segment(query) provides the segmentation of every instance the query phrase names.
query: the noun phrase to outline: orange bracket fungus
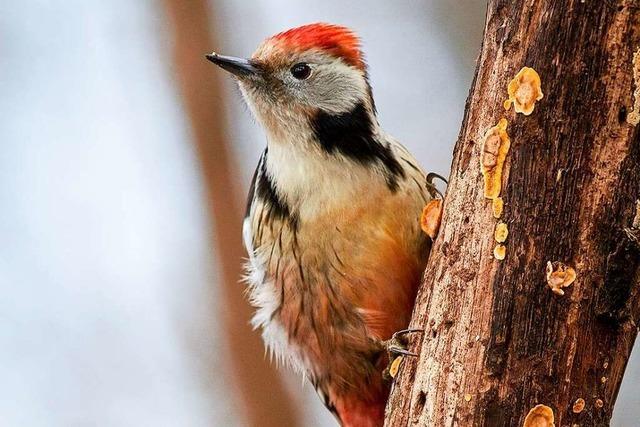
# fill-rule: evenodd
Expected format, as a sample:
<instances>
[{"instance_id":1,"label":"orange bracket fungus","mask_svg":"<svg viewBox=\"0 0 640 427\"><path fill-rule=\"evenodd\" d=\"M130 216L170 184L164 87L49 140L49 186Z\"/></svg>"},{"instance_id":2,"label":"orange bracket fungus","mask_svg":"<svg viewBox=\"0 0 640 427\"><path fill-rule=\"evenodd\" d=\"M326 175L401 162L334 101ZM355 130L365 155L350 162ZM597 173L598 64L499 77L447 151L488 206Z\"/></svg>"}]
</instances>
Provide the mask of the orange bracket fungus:
<instances>
[{"instance_id":1,"label":"orange bracket fungus","mask_svg":"<svg viewBox=\"0 0 640 427\"><path fill-rule=\"evenodd\" d=\"M487 131L483 138L481 158L481 168L484 179L484 196L489 199L494 199L498 197L501 191L503 166L510 147L510 140L506 130L508 122L503 117L498 124Z\"/></svg>"},{"instance_id":2,"label":"orange bracket fungus","mask_svg":"<svg viewBox=\"0 0 640 427\"><path fill-rule=\"evenodd\" d=\"M634 96L634 109L627 116L627 123L628 123L634 126L640 123L640 47L634 54L632 62L633 66L633 71L635 87Z\"/></svg>"},{"instance_id":3,"label":"orange bracket fungus","mask_svg":"<svg viewBox=\"0 0 640 427\"><path fill-rule=\"evenodd\" d=\"M516 113L522 113L527 116L531 114L535 107L535 103L543 98L543 94L541 88L541 80L538 74L533 68L523 67L511 81L508 85L508 91L509 99L505 100L504 107L507 111L513 103Z\"/></svg>"},{"instance_id":4,"label":"orange bracket fungus","mask_svg":"<svg viewBox=\"0 0 640 427\"><path fill-rule=\"evenodd\" d=\"M433 240L434 240L438 233L442 216L442 199L434 199L429 201L423 209L420 221L422 230Z\"/></svg>"},{"instance_id":5,"label":"orange bracket fungus","mask_svg":"<svg viewBox=\"0 0 640 427\"><path fill-rule=\"evenodd\" d=\"M539 404L532 408L529 412L526 417L524 421L523 427L555 427L555 422L553 410L549 407L545 405Z\"/></svg>"},{"instance_id":6,"label":"orange bracket fungus","mask_svg":"<svg viewBox=\"0 0 640 427\"><path fill-rule=\"evenodd\" d=\"M576 279L576 273L574 269L560 262L553 262L548 261L546 269L546 276L547 282L552 291L558 295L564 295L563 288L570 286Z\"/></svg>"}]
</instances>

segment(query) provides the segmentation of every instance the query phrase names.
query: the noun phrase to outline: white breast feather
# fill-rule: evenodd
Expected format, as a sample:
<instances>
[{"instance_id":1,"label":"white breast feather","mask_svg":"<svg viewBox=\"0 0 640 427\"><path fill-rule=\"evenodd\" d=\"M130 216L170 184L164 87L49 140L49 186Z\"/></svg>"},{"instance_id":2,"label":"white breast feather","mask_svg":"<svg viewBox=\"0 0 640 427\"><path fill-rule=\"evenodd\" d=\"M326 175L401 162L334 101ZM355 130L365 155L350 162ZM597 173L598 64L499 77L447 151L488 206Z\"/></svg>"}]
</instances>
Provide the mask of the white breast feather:
<instances>
[{"instance_id":1,"label":"white breast feather","mask_svg":"<svg viewBox=\"0 0 640 427\"><path fill-rule=\"evenodd\" d=\"M262 336L268 351L270 359L278 364L285 364L304 374L305 369L300 352L289 343L286 332L278 320L271 317L280 304L278 294L273 283L265 279L265 269L266 261L256 253L253 247L253 234L250 217L246 217L243 223L243 236L244 244L249 255L249 259L245 266L246 273L244 279L249 287L249 298L252 305L257 308L251 322L253 329L262 329Z\"/></svg>"}]
</instances>

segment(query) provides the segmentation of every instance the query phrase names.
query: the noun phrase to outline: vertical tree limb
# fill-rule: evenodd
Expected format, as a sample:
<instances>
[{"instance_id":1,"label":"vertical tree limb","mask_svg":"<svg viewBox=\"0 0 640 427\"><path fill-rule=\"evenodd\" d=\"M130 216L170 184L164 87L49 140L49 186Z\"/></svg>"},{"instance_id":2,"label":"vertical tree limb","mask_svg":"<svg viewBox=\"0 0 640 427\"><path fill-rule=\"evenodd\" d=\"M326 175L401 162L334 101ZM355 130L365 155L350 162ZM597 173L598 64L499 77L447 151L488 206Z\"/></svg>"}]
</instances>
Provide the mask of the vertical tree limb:
<instances>
[{"instance_id":1,"label":"vertical tree limb","mask_svg":"<svg viewBox=\"0 0 640 427\"><path fill-rule=\"evenodd\" d=\"M245 420L251 426L265 426L298 425L297 415L291 398L273 367L265 360L263 345L257 333L249 327L251 311L243 296L243 287L239 282L241 275L241 261L245 256L241 243L241 220L243 213L241 209L244 192L240 189L236 178L232 172L235 168L226 137L223 96L217 74L203 56L213 48L212 37L209 29L208 4L205 0L165 0L164 5L174 29L175 44L173 53L177 79L191 124L208 196L208 207L213 225L215 239L213 243L220 261L221 273L221 290L224 324L217 327L226 334L228 353L225 359L232 370L232 374L243 405ZM236 390L229 385L229 391ZM212 370L220 368L212 366Z\"/></svg>"},{"instance_id":2,"label":"vertical tree limb","mask_svg":"<svg viewBox=\"0 0 640 427\"><path fill-rule=\"evenodd\" d=\"M629 237L640 193L640 127L627 117L634 108L634 90L640 83L634 75L634 53L640 49L640 2L636 0L535 0L489 0L483 44L459 139L456 145L440 233L432 249L423 284L417 300L412 326L426 328L418 360L406 360L388 403L386 426L522 426L529 411L539 403L553 410L556 425L607 425L636 335L640 304L640 246ZM496 140L486 142L487 130L506 118L511 147L506 156L501 184L504 211L500 220L493 217L491 201L485 198L480 157ZM504 108L507 84L526 65L541 75L543 96L529 117ZM576 270L577 278L560 296L547 285L546 263L562 262ZM502 220L509 230L504 261L494 257L495 227Z\"/></svg>"}]
</instances>

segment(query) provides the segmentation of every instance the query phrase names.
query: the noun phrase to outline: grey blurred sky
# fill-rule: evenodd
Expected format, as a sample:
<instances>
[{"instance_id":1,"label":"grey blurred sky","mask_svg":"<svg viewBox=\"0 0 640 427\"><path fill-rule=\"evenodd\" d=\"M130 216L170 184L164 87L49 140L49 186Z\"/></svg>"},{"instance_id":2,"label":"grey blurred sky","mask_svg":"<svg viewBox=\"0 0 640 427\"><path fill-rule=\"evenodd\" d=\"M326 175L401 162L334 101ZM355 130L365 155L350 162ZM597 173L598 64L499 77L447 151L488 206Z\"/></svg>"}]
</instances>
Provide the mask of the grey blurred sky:
<instances>
[{"instance_id":1,"label":"grey blurred sky","mask_svg":"<svg viewBox=\"0 0 640 427\"><path fill-rule=\"evenodd\" d=\"M170 68L172 37L158 0L78 0L60 1L28 0L3 2L0 15L0 236L0 426L243 426L233 394L235 389L223 371L225 354L215 322L223 308L210 301L218 286L202 187L189 127ZM286 28L314 21L330 21L351 26L361 34L371 71L371 79L383 126L415 153L426 169L447 173L474 67L484 19L484 1L339 1L307 2L280 0L248 2L218 0L211 4L215 9L214 30L221 45L211 48L233 55L249 55L263 38ZM231 81L227 79L228 115L244 189L264 143L264 136L245 109ZM640 358L635 352L617 404L614 427L640 426ZM335 425L310 391L305 387L305 425ZM284 371L297 395L302 389L298 378Z\"/></svg>"}]
</instances>

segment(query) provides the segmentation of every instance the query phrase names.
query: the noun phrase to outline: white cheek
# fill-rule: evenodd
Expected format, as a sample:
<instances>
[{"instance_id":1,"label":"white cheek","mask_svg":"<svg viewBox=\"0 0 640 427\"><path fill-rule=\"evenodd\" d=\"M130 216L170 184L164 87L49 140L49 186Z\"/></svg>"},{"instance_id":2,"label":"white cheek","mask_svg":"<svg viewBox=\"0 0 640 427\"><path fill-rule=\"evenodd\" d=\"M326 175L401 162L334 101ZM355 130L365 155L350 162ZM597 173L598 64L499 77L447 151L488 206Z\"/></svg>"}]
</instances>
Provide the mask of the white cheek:
<instances>
[{"instance_id":1,"label":"white cheek","mask_svg":"<svg viewBox=\"0 0 640 427\"><path fill-rule=\"evenodd\" d=\"M255 96L250 89L245 86L246 84L242 82L238 82L239 87L246 104L254 117L260 121L261 125L264 125L260 117L258 105L256 105L256 101Z\"/></svg>"},{"instance_id":2,"label":"white cheek","mask_svg":"<svg viewBox=\"0 0 640 427\"><path fill-rule=\"evenodd\" d=\"M350 111L359 103L368 99L368 87L365 79L360 71L346 65L339 60L330 64L323 65L318 67L316 80L313 85L305 94L308 102L313 106L332 114L338 114Z\"/></svg>"}]
</instances>

